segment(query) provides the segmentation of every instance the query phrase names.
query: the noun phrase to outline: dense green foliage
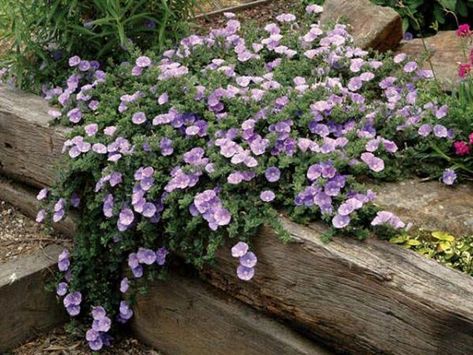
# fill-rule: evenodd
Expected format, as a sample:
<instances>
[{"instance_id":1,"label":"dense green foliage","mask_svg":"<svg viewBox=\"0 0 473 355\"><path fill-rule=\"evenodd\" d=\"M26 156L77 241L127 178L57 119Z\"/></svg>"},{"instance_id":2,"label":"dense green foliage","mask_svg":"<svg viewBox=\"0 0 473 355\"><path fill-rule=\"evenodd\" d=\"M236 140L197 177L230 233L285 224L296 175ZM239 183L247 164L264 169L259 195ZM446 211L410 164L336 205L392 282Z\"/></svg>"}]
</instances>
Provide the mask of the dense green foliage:
<instances>
[{"instance_id":1,"label":"dense green foliage","mask_svg":"<svg viewBox=\"0 0 473 355\"><path fill-rule=\"evenodd\" d=\"M182 33L184 20L190 16L196 0L32 0L0 0L0 41L3 54L0 61L2 67L9 67L11 75L18 86L25 90L38 92L42 83L60 83L64 76L67 60L72 55L91 57L103 63L110 60L118 63L128 58L128 51L133 45L143 49L151 48L160 49L170 40L176 40Z\"/></svg>"}]
</instances>

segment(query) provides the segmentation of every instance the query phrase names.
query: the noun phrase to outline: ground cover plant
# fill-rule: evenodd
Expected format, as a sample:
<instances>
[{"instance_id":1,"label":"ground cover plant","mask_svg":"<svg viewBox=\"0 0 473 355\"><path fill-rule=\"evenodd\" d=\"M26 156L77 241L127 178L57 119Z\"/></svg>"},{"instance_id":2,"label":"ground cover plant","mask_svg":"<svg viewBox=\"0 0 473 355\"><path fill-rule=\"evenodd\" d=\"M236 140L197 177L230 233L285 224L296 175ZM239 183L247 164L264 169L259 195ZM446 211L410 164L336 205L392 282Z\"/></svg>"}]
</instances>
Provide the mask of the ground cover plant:
<instances>
[{"instance_id":1,"label":"ground cover plant","mask_svg":"<svg viewBox=\"0 0 473 355\"><path fill-rule=\"evenodd\" d=\"M111 60L118 64L127 57L131 44L143 49L154 48L159 50L167 45L169 40L175 40L182 35L184 28L184 20L188 19L196 4L196 0L154 0L150 1L118 0L53 0L49 1L27 0L0 0L0 42L2 49L1 67L8 67L10 80L17 86L28 91L39 92L41 84L53 82L59 83L63 80L68 58L77 52L85 57L92 57L104 64Z\"/></svg>"},{"instance_id":2,"label":"ground cover plant","mask_svg":"<svg viewBox=\"0 0 473 355\"><path fill-rule=\"evenodd\" d=\"M446 232L437 231L431 232L420 230L415 233L403 233L390 239L391 243L397 244L414 251L425 256L433 259L447 266L461 271L473 276L473 236L456 237Z\"/></svg>"},{"instance_id":3,"label":"ground cover plant","mask_svg":"<svg viewBox=\"0 0 473 355\"><path fill-rule=\"evenodd\" d=\"M257 272L257 257L251 250L251 239L263 223L272 226L285 241L289 237L277 220L280 212L301 223L322 219L330 228L325 237L339 232L363 238L374 231L379 235L391 236L394 230L408 227L390 211L381 211L374 205L375 193L366 188L365 182L395 180L417 172L440 178L447 184L454 184L456 172L427 153L434 148L450 149L460 127L445 103L450 100L432 78L432 74L403 54L381 57L355 47L344 24L324 30L317 22L321 7L313 4L296 15L282 14L263 28L244 26L229 13L227 25L202 36L192 35L182 40L179 45L160 54L134 51L132 59L106 71L101 70L98 63L75 55L67 61L73 72L64 88L54 87L46 91L46 98L58 106L49 112L57 122L71 126L72 131L63 148L67 158L60 171L58 183L51 191L44 189L37 196L45 205L36 218L38 222L60 222L68 210L78 210L81 216L73 250L60 254L57 292L70 315L86 324L85 336L92 350L98 350L111 342L112 320L122 324L131 318L134 296L146 280L162 276L171 253L198 267L212 261L215 252L225 239L232 239L236 276L248 282Z\"/></svg>"}]
</instances>

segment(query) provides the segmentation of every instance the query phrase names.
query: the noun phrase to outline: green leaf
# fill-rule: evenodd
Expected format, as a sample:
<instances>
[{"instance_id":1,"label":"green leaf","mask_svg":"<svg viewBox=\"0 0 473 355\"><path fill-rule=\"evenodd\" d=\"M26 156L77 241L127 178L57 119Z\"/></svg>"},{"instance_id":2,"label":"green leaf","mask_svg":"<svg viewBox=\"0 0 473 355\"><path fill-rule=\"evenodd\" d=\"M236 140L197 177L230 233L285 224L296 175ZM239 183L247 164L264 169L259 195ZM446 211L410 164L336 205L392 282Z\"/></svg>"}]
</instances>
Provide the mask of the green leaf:
<instances>
[{"instance_id":1,"label":"green leaf","mask_svg":"<svg viewBox=\"0 0 473 355\"><path fill-rule=\"evenodd\" d=\"M456 6L457 4L457 0L438 0L441 6L449 10L454 11L455 11Z\"/></svg>"}]
</instances>

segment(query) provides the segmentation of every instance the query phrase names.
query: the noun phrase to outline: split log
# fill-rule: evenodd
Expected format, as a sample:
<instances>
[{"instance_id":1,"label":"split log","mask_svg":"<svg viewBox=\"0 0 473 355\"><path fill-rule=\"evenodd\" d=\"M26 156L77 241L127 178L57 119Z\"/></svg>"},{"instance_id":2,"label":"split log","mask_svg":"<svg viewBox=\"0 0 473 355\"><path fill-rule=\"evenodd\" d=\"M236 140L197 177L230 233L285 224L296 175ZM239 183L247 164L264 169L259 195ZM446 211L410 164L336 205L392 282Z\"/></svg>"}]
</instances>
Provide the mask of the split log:
<instances>
[{"instance_id":1,"label":"split log","mask_svg":"<svg viewBox=\"0 0 473 355\"><path fill-rule=\"evenodd\" d=\"M49 127L50 118L47 113L49 109L46 101L37 96L10 90L4 87L0 87L0 173L37 187L48 186L53 183L55 176L55 166L64 142L64 130L60 128Z\"/></svg>"},{"instance_id":2,"label":"split log","mask_svg":"<svg viewBox=\"0 0 473 355\"><path fill-rule=\"evenodd\" d=\"M238 298L245 303L288 321L308 334L320 338L329 345L350 353L370 353L415 354L436 353L465 354L473 352L473 280L469 276L442 266L433 261L394 245L374 239L361 242L347 238L336 238L326 245L320 241L320 234L327 228L321 225L300 226L280 217L296 242L285 245L279 242L270 229L265 228L255 240L255 251L259 258L257 273L252 282L244 283L235 280L236 261L230 257L229 245L219 251L215 265L203 271L202 276L215 286ZM434 182L410 182L399 185L390 185L379 188L380 201L392 209L398 209L401 214L420 222L431 219L438 228L453 226L463 233L472 233L472 186L463 186L456 189L447 189ZM47 161L55 161L58 153L51 149ZM43 174L43 183L48 184L47 176L53 176L53 169L49 166L51 172ZM21 139L34 141L34 136L27 137L23 134ZM51 136L57 133L48 128ZM16 121L25 121L19 117ZM454 203L454 210L449 206Z\"/></svg>"},{"instance_id":3,"label":"split log","mask_svg":"<svg viewBox=\"0 0 473 355\"><path fill-rule=\"evenodd\" d=\"M229 354L254 355L292 354L297 355L308 354L330 354L326 350L287 327L226 295L212 287L196 280L173 273L168 281L159 281L152 284L147 295L138 297L134 310L134 317L131 325L134 333L139 339L167 354L193 355L202 354L225 355Z\"/></svg>"},{"instance_id":4,"label":"split log","mask_svg":"<svg viewBox=\"0 0 473 355\"><path fill-rule=\"evenodd\" d=\"M54 293L44 290L45 282L50 280L49 276L54 272L58 254L62 251L61 246L51 245L31 255L21 257L17 260L0 265L0 353L6 351L62 323L67 319L63 307L57 300Z\"/></svg>"}]
</instances>

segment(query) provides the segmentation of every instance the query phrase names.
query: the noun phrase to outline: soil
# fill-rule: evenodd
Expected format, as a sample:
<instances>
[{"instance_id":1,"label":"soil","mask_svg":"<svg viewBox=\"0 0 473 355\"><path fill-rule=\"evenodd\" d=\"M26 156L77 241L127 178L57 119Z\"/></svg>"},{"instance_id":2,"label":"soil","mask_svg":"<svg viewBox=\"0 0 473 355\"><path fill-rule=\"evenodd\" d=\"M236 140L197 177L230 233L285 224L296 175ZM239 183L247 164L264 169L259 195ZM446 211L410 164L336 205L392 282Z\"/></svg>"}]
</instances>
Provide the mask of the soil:
<instances>
[{"instance_id":1,"label":"soil","mask_svg":"<svg viewBox=\"0 0 473 355\"><path fill-rule=\"evenodd\" d=\"M69 243L66 238L56 233L48 234L41 225L24 215L12 206L5 202L0 200L0 264L6 262L15 260L21 255L29 255L51 244L57 244L64 245Z\"/></svg>"},{"instance_id":2,"label":"soil","mask_svg":"<svg viewBox=\"0 0 473 355\"><path fill-rule=\"evenodd\" d=\"M60 327L49 333L24 344L11 352L12 355L41 355L45 354L52 355L81 355L96 354L89 349L85 341L76 339L67 334L62 327ZM160 353L142 344L134 338L125 338L120 340L112 346L101 351L100 354L107 355L159 355Z\"/></svg>"},{"instance_id":3,"label":"soil","mask_svg":"<svg viewBox=\"0 0 473 355\"><path fill-rule=\"evenodd\" d=\"M275 0L267 3L245 9L236 13L237 18L241 21L244 21L250 19L261 25L265 24L273 20L279 14L287 12L293 12L296 7L300 6L300 0ZM219 28L225 25L227 19L221 14L208 17L201 17L195 20L196 25L204 32L213 28ZM240 1L240 3L246 3L250 1Z\"/></svg>"}]
</instances>

